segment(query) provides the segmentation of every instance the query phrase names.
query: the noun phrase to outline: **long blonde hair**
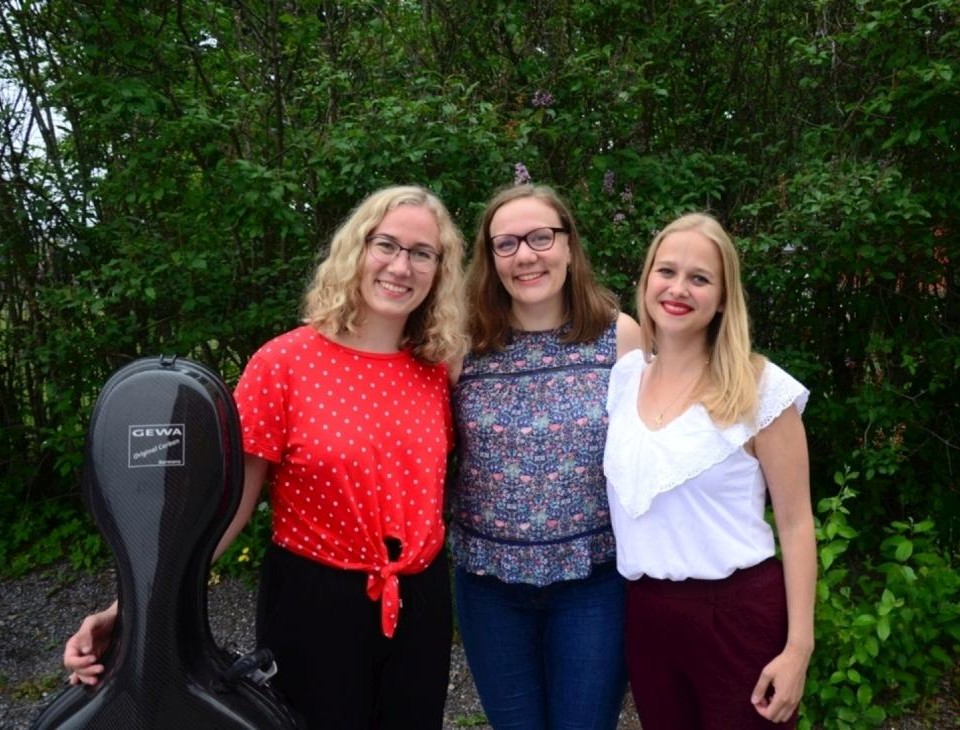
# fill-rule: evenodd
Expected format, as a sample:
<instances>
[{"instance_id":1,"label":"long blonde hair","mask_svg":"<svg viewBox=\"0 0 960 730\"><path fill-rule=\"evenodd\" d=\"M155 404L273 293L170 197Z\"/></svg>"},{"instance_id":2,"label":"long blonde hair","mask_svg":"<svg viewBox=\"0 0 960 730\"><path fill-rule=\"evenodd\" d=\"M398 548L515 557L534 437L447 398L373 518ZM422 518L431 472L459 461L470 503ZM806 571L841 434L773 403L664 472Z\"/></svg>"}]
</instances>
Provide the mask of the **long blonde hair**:
<instances>
[{"instance_id":1,"label":"long blonde hair","mask_svg":"<svg viewBox=\"0 0 960 730\"><path fill-rule=\"evenodd\" d=\"M755 416L758 404L758 381L765 359L752 351L745 295L740 276L739 254L729 236L717 220L706 213L689 213L673 221L656 235L646 255L637 293L637 308L641 329L641 346L648 359L656 352L656 326L644 303L646 287L660 245L667 236L674 232L694 230L704 236L717 247L722 262L722 311L717 312L707 331L709 362L706 376L696 395L716 422L728 425Z\"/></svg>"},{"instance_id":2,"label":"long blonde hair","mask_svg":"<svg viewBox=\"0 0 960 730\"><path fill-rule=\"evenodd\" d=\"M367 236L377 227L388 212L402 205L426 207L434 216L438 225L441 258L430 293L406 321L401 347L409 347L417 358L429 362L451 361L461 357L466 352L465 316L462 267L463 251L462 235L442 202L426 189L418 186L392 186L376 191L360 202L332 237L327 257L317 266L302 302L302 320L316 328L336 332L356 332L362 324L362 305L360 287Z\"/></svg>"},{"instance_id":3,"label":"long blonde hair","mask_svg":"<svg viewBox=\"0 0 960 730\"><path fill-rule=\"evenodd\" d=\"M533 198L548 205L558 214L561 227L567 228L570 263L563 289L564 314L571 326L562 339L568 343L584 343L596 340L612 322L618 307L616 296L597 282L593 274L572 214L560 196L550 186L522 184L508 187L497 193L486 206L474 242L471 260L467 272L467 299L471 313L469 325L472 351L477 354L504 349L510 327L511 298L497 275L489 236L490 224L496 212L507 203L524 198Z\"/></svg>"}]
</instances>

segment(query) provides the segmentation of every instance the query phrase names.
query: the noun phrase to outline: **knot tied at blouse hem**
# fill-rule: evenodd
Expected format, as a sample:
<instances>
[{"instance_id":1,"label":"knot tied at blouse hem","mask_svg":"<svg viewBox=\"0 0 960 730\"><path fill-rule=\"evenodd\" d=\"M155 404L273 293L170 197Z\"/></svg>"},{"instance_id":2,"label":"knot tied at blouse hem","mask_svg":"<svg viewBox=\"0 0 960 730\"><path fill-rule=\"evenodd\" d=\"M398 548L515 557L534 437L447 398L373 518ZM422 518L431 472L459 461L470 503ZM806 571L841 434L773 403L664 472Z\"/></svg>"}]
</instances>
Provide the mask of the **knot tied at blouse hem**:
<instances>
[{"instance_id":1,"label":"knot tied at blouse hem","mask_svg":"<svg viewBox=\"0 0 960 730\"><path fill-rule=\"evenodd\" d=\"M369 598L374 601L381 600L381 626L383 634L389 638L393 638L398 622L400 602L399 593L399 582L398 573L401 567L395 563L389 563L368 574L366 591Z\"/></svg>"}]
</instances>

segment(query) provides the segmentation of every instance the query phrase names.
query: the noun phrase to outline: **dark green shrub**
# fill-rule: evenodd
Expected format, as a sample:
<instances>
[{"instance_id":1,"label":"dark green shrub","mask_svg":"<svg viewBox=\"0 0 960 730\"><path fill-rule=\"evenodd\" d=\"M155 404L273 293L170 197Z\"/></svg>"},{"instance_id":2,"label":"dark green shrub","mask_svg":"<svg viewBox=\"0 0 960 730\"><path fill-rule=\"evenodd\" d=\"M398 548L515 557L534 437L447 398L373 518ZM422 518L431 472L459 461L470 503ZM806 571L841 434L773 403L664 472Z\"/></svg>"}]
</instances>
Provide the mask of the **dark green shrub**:
<instances>
[{"instance_id":1,"label":"dark green shrub","mask_svg":"<svg viewBox=\"0 0 960 730\"><path fill-rule=\"evenodd\" d=\"M848 521L857 493L853 487L860 474L849 471L835 475L840 492L819 502L817 529L821 574L817 589L816 648L809 671L800 728L816 727L846 729L876 726L914 706L918 700L934 691L940 678L952 668L960 651L960 581L953 558L938 543L933 521L893 521L883 529L886 536L876 552L859 540L860 534Z\"/></svg>"}]
</instances>

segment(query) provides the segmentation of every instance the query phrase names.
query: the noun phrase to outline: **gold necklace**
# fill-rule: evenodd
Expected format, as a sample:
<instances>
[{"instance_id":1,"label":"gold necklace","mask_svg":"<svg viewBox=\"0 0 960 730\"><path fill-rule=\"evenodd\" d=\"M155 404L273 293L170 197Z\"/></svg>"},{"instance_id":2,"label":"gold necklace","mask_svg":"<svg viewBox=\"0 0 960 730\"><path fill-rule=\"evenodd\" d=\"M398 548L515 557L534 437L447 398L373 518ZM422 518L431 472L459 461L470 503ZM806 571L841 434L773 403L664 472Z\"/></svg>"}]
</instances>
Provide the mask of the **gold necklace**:
<instances>
[{"instance_id":1,"label":"gold necklace","mask_svg":"<svg viewBox=\"0 0 960 730\"><path fill-rule=\"evenodd\" d=\"M659 413L654 416L654 424L657 429L662 428L664 415L669 412L672 407L680 400L681 396L689 396L697 384L702 379L704 370L709 364L709 358L704 363L698 376L685 388L680 391Z\"/></svg>"}]
</instances>

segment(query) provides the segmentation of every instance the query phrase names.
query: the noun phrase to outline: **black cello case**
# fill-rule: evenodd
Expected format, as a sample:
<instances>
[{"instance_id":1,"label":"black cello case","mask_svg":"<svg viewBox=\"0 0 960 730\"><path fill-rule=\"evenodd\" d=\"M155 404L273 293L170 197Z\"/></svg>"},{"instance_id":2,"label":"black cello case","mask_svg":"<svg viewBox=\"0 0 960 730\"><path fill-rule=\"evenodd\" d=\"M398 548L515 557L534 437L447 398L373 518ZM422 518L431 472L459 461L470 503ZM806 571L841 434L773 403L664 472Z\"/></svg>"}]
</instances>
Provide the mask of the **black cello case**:
<instances>
[{"instance_id":1,"label":"black cello case","mask_svg":"<svg viewBox=\"0 0 960 730\"><path fill-rule=\"evenodd\" d=\"M230 391L213 371L186 359L156 357L137 360L121 368L107 381L95 405L87 438L83 481L84 499L116 559L120 611L102 680L94 687L79 685L65 689L36 719L34 729L79 728L114 730L222 728L231 729L297 728L291 712L262 680L243 673L250 664L269 663L268 655L238 662L215 644L210 632L207 611L207 575L213 551L239 505L243 483L243 460L238 415Z\"/></svg>"}]
</instances>

